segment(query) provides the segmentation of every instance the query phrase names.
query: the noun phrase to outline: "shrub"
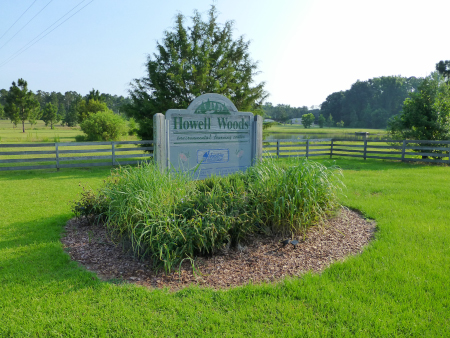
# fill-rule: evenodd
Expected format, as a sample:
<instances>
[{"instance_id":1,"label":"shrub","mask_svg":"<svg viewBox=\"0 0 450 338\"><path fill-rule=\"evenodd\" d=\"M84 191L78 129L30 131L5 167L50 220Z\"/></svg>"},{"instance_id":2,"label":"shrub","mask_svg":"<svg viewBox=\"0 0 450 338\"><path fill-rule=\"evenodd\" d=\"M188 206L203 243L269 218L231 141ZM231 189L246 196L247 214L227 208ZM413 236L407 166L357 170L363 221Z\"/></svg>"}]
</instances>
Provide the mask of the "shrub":
<instances>
[{"instance_id":1,"label":"shrub","mask_svg":"<svg viewBox=\"0 0 450 338\"><path fill-rule=\"evenodd\" d=\"M117 140L121 135L125 135L127 131L127 126L125 120L121 117L115 114L111 111L102 111L97 113L89 115L80 125L81 129L87 136L87 140L92 141L104 141Z\"/></svg>"},{"instance_id":2,"label":"shrub","mask_svg":"<svg viewBox=\"0 0 450 338\"><path fill-rule=\"evenodd\" d=\"M337 205L337 191L342 185L339 179L340 171L334 167L328 168L320 164L304 159L293 158L283 162L271 159L265 160L243 173L239 172L225 177L211 177L202 181L192 181L188 173L170 172L161 173L153 163L145 164L135 168L127 167L118 168L97 195L102 197L97 199L87 194L81 206L88 205L90 211L104 217L105 223L109 230L119 238L124 238L130 242L135 256L150 256L155 266L163 266L166 271L170 271L175 264L199 254L210 254L228 244L235 244L246 240L248 235L264 229L272 232L288 234L298 234L308 226L321 219ZM97 201L101 205L92 208L89 203Z\"/></svg>"},{"instance_id":3,"label":"shrub","mask_svg":"<svg viewBox=\"0 0 450 338\"><path fill-rule=\"evenodd\" d=\"M128 122L128 135L132 136L136 135L138 130L138 126L134 118L130 118Z\"/></svg>"}]
</instances>

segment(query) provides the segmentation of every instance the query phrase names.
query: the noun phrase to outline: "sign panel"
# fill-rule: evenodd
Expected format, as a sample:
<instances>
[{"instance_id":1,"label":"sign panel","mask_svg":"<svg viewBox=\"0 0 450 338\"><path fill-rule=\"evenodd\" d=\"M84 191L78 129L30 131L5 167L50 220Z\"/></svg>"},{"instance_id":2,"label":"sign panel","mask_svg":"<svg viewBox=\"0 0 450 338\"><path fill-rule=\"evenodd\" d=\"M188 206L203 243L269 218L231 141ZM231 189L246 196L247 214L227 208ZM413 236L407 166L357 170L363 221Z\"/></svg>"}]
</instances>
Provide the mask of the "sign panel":
<instances>
[{"instance_id":1,"label":"sign panel","mask_svg":"<svg viewBox=\"0 0 450 338\"><path fill-rule=\"evenodd\" d=\"M254 118L252 113L238 112L235 106L226 97L216 94L204 94L193 101L187 110L168 110L165 115L166 122L167 152L168 166L185 171L191 171L196 179L203 179L214 174L224 176L239 171L243 171L252 165L253 155Z\"/></svg>"}]
</instances>

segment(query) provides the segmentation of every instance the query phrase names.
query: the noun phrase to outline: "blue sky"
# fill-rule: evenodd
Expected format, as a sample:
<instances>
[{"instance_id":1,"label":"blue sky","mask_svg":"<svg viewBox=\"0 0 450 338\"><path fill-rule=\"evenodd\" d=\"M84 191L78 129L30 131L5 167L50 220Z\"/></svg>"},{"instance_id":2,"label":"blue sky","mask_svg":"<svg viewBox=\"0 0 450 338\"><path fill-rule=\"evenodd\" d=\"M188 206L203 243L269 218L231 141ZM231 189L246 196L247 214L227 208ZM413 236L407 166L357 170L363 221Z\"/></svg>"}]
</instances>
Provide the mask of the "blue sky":
<instances>
[{"instance_id":1,"label":"blue sky","mask_svg":"<svg viewBox=\"0 0 450 338\"><path fill-rule=\"evenodd\" d=\"M450 10L450 0L413 1L409 0L296 0L216 0L215 3L220 13L219 22L235 20L235 37L242 35L251 42L250 49L251 57L258 62L261 73L255 81L266 81L266 90L270 93L269 102L302 106L320 105L331 92L348 89L354 81L389 75L424 76L432 72L437 61L450 59L450 45L448 41L448 14ZM180 12L189 17L195 9L205 14L213 2L200 0L193 1L171 0L164 1L124 0L0 0L0 88L9 89L12 81L23 78L27 81L31 90L58 91L63 92L73 90L85 95L93 88L102 92L119 95L126 95L131 80L145 75L144 65L147 55L155 52L156 41L161 41L163 31L171 29L176 14ZM76 5L75 11L87 6L18 56L10 60L12 56ZM14 24L29 6L28 11Z\"/></svg>"}]
</instances>

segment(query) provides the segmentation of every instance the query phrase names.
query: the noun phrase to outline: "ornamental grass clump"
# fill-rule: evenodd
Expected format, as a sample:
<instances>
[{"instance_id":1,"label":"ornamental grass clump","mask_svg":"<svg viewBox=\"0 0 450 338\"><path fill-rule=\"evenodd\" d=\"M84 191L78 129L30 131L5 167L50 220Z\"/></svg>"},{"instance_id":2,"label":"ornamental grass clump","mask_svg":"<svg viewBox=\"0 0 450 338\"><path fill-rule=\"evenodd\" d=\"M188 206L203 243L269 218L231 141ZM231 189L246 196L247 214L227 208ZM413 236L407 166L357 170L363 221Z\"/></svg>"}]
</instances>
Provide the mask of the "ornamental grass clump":
<instances>
[{"instance_id":1,"label":"ornamental grass clump","mask_svg":"<svg viewBox=\"0 0 450 338\"><path fill-rule=\"evenodd\" d=\"M344 186L341 180L342 172L338 167L334 166L327 167L319 163L304 158L292 157L282 162L274 159L267 159L255 166L248 169L246 173L252 183L250 187L251 191L253 211L258 217L260 223L273 232L293 235L298 234L313 224L323 219L338 206L337 192Z\"/></svg>"},{"instance_id":2,"label":"ornamental grass clump","mask_svg":"<svg viewBox=\"0 0 450 338\"><path fill-rule=\"evenodd\" d=\"M103 207L91 209L102 213L99 218L116 238L123 239L130 244L134 254L138 257L150 257L155 267L163 267L168 273L185 259L192 259L196 256L212 254L227 245L234 245L247 239L250 234L263 231L267 232L297 234L308 226L321 219L337 205L337 191L342 185L339 179L340 171L335 167L328 168L320 164L303 159L294 159L284 162L273 160L265 160L243 173L239 172L225 177L214 176L203 180L191 180L190 174L171 171L162 173L154 163L143 164L138 167L124 167L117 169L98 193L102 198ZM89 202L97 200L90 197Z\"/></svg>"}]
</instances>

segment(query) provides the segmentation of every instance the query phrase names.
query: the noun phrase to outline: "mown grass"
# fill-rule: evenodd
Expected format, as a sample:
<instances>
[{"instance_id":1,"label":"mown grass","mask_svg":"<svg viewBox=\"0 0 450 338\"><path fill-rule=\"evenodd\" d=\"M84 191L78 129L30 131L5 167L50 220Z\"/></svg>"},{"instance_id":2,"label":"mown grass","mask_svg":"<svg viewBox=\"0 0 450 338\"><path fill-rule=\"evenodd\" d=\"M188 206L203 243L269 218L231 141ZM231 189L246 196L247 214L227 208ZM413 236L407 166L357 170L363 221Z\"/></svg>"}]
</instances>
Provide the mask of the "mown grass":
<instances>
[{"instance_id":1,"label":"mown grass","mask_svg":"<svg viewBox=\"0 0 450 338\"><path fill-rule=\"evenodd\" d=\"M54 125L54 129L51 129L50 126L45 126L44 122L39 119L35 125L30 125L29 122L25 123L25 133L23 133L21 124L14 128L12 123L8 120L0 120L0 143L18 143L41 142L76 142L76 136L84 135L79 126L71 127L62 126L59 124ZM121 141L133 141L138 140L136 136L122 136Z\"/></svg>"},{"instance_id":2,"label":"mown grass","mask_svg":"<svg viewBox=\"0 0 450 338\"><path fill-rule=\"evenodd\" d=\"M450 262L450 232L448 219L450 204L450 167L427 166L369 160L338 159L336 163L344 169L344 179L347 189L341 199L346 206L359 209L368 217L376 219L378 228L375 241L360 255L335 264L319 275L306 274L303 278L292 278L273 285L249 285L226 291L216 291L191 287L173 294L165 290L149 290L131 285L100 282L94 275L70 260L59 242L62 227L71 216L68 201L76 199L81 191L79 182L90 184L95 189L110 174L108 169L19 172L0 172L0 337L45 336L50 337L111 336L237 336L374 337L445 337L450 335L450 296L448 290Z\"/></svg>"},{"instance_id":3,"label":"mown grass","mask_svg":"<svg viewBox=\"0 0 450 338\"><path fill-rule=\"evenodd\" d=\"M339 137L339 135L346 136L348 137L348 134L353 134L353 136L355 132L369 132L369 135L373 134L378 135L385 135L387 130L381 129L376 129L354 128L344 128L328 127L320 128L316 126L309 128L304 128L304 125L279 124L271 127L267 129L267 134L329 134L338 135L333 137Z\"/></svg>"}]
</instances>

